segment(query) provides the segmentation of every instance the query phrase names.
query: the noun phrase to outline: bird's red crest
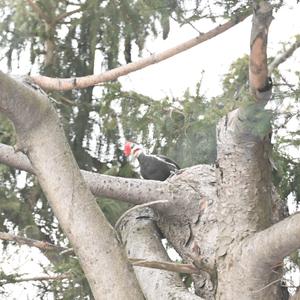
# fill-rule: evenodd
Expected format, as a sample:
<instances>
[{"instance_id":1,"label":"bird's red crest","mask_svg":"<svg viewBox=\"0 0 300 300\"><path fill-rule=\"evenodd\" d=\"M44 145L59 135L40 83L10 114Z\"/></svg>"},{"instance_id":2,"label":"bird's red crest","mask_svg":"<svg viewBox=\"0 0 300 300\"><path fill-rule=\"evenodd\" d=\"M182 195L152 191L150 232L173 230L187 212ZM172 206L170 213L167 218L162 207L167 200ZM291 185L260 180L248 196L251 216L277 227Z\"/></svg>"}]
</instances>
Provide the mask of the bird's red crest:
<instances>
[{"instance_id":1,"label":"bird's red crest","mask_svg":"<svg viewBox=\"0 0 300 300\"><path fill-rule=\"evenodd\" d=\"M131 152L131 143L130 142L126 142L124 148L124 152L125 156L129 156Z\"/></svg>"}]
</instances>

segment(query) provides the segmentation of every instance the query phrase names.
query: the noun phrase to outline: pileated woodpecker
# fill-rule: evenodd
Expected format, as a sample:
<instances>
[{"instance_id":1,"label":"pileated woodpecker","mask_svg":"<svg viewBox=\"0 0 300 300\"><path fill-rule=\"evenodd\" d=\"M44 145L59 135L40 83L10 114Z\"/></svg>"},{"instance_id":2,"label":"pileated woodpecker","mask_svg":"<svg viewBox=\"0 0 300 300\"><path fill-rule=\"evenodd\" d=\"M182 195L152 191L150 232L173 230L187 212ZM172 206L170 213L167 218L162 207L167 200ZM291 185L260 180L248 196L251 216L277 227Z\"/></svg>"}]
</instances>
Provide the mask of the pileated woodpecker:
<instances>
[{"instance_id":1,"label":"pileated woodpecker","mask_svg":"<svg viewBox=\"0 0 300 300\"><path fill-rule=\"evenodd\" d=\"M177 163L165 156L161 155L148 155L144 153L142 147L136 144L129 142L125 143L124 153L127 157L131 155L138 159L140 167L141 176L145 179L155 180L162 181L166 180L169 176L179 170L180 168Z\"/></svg>"}]
</instances>

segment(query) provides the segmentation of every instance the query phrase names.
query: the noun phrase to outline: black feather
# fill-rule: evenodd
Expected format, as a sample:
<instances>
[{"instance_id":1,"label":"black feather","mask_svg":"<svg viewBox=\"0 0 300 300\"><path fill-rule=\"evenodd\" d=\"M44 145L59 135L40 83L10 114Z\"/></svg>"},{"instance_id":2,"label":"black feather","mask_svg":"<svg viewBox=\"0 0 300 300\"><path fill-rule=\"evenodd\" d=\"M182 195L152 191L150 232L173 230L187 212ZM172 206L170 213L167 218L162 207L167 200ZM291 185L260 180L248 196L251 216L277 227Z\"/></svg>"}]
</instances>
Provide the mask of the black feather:
<instances>
[{"instance_id":1,"label":"black feather","mask_svg":"<svg viewBox=\"0 0 300 300\"><path fill-rule=\"evenodd\" d=\"M165 180L178 170L180 169L180 168L177 163L170 159L164 156L160 155L147 155L143 153L142 153L138 156L138 160L140 165L140 170L141 176L145 179L163 181Z\"/></svg>"}]
</instances>

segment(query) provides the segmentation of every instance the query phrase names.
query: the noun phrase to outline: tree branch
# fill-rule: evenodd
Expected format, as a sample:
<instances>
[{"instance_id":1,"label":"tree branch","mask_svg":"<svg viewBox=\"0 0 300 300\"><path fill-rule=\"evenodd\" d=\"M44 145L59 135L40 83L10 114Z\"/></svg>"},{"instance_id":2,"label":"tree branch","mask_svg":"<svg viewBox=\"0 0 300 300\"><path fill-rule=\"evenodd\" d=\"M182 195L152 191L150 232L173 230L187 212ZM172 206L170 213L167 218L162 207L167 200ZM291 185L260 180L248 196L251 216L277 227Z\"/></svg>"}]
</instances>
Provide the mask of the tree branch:
<instances>
[{"instance_id":1,"label":"tree branch","mask_svg":"<svg viewBox=\"0 0 300 300\"><path fill-rule=\"evenodd\" d=\"M134 266L144 267L157 269L180 273L193 274L199 274L199 269L195 265L191 264L176 263L167 261L157 261L144 259L130 258L129 256L128 261ZM2 240L15 242L21 245L26 245L30 247L35 247L41 250L52 251L57 251L61 254L65 254L69 255L73 250L72 248L68 248L62 247L46 242L23 237L3 232L0 232L0 239Z\"/></svg>"},{"instance_id":2,"label":"tree branch","mask_svg":"<svg viewBox=\"0 0 300 300\"><path fill-rule=\"evenodd\" d=\"M72 275L71 273L62 273L64 274L55 275L49 276L51 275L45 275L30 277L20 277L12 275L7 276L7 278L2 278L3 281L7 281L5 282L1 282L1 285L8 284L20 283L24 282L33 281L56 281L64 279L69 279L73 276Z\"/></svg>"},{"instance_id":3,"label":"tree branch","mask_svg":"<svg viewBox=\"0 0 300 300\"><path fill-rule=\"evenodd\" d=\"M44 241L40 241L20 236L14 235L8 233L2 232L0 232L0 239L3 240L8 241L12 241L16 242L20 244L24 244L29 246L38 248L42 250L51 251L63 251L67 250L67 248L58 246Z\"/></svg>"},{"instance_id":4,"label":"tree branch","mask_svg":"<svg viewBox=\"0 0 300 300\"><path fill-rule=\"evenodd\" d=\"M136 275L144 293L146 299L150 300L154 300L158 299L163 300L175 299L188 300L200 300L203 299L188 292L184 286L178 274L168 271L163 271L159 268L154 270L149 269L150 264L153 268L159 262L163 261L166 270L174 267L171 262L164 248L161 243L161 237L154 222L152 221L153 213L151 209L143 208L131 212L131 214L124 218L119 227L123 242L128 253L135 258L140 257L147 257L147 260L153 261L151 263L143 262L148 268L144 268L134 267ZM138 259L134 259L136 264L137 261L142 262Z\"/></svg>"},{"instance_id":5,"label":"tree branch","mask_svg":"<svg viewBox=\"0 0 300 300\"><path fill-rule=\"evenodd\" d=\"M54 19L53 23L56 24L68 17L78 12L82 11L82 7L75 9L71 11L63 13L59 15Z\"/></svg>"},{"instance_id":6,"label":"tree branch","mask_svg":"<svg viewBox=\"0 0 300 300\"><path fill-rule=\"evenodd\" d=\"M125 65L108 71L101 74L98 74L81 77L71 78L60 78L62 79L48 77L40 75L35 76L31 76L32 80L43 89L48 90L70 90L76 88L86 88L104 82L115 80L120 77L148 66L162 61L187 50L222 33L244 20L250 13L240 16L236 16L231 20L222 25L220 25L209 31L192 39L167 50L156 54L153 54L149 57L140 59L136 62Z\"/></svg>"},{"instance_id":7,"label":"tree branch","mask_svg":"<svg viewBox=\"0 0 300 300\"><path fill-rule=\"evenodd\" d=\"M45 14L43 10L32 0L26 0L27 2L35 13L43 20L49 25L51 25L51 21L48 16L49 15Z\"/></svg>"},{"instance_id":8,"label":"tree branch","mask_svg":"<svg viewBox=\"0 0 300 300\"><path fill-rule=\"evenodd\" d=\"M265 1L257 1L254 5L254 12L253 16L252 25L250 47L249 77L250 89L252 93L256 98L258 100L260 100L257 94L259 92L269 89L268 78L267 53L267 46L268 32L272 19L272 5Z\"/></svg>"},{"instance_id":9,"label":"tree branch","mask_svg":"<svg viewBox=\"0 0 300 300\"><path fill-rule=\"evenodd\" d=\"M138 205L159 200L171 200L173 196L172 190L169 184L165 182L127 178L110 176L81 170L81 172L91 191L96 196L103 196ZM36 174L27 156L20 152L16 153L13 147L4 144L0 144L0 162L14 168L23 170L33 174ZM148 193L142 192L146 189ZM168 204L164 204L165 208ZM185 196L182 193L181 196Z\"/></svg>"},{"instance_id":10,"label":"tree branch","mask_svg":"<svg viewBox=\"0 0 300 300\"><path fill-rule=\"evenodd\" d=\"M20 152L16 152L16 150L11 146L6 145L4 144L0 144L0 162L10 167L28 172L28 173L35 174L34 170L28 158L24 153Z\"/></svg>"},{"instance_id":11,"label":"tree branch","mask_svg":"<svg viewBox=\"0 0 300 300\"><path fill-rule=\"evenodd\" d=\"M168 271L173 272L191 274L199 274L199 269L198 269L192 264L185 264L169 262L161 261L157 261L142 259L133 258L129 258L130 263L134 266L144 267L151 268Z\"/></svg>"},{"instance_id":12,"label":"tree branch","mask_svg":"<svg viewBox=\"0 0 300 300\"><path fill-rule=\"evenodd\" d=\"M18 141L18 148L26 153L33 167L34 171L60 225L73 246L75 252L79 259L95 298L100 299L105 294L110 299L144 299L132 270L128 264L124 251L120 246L114 231L99 208L94 198L85 183L66 139L58 117L54 109L50 104L48 98L38 92L0 72L0 109L14 124ZM105 268L105 272L98 271ZM118 281L118 288L114 285Z\"/></svg>"},{"instance_id":13,"label":"tree branch","mask_svg":"<svg viewBox=\"0 0 300 300\"><path fill-rule=\"evenodd\" d=\"M262 231L255 234L246 241L243 246L243 254L245 257L251 253L255 253L255 257L250 261L253 262L253 268L259 265L259 268L272 269L287 256L291 253L300 248L300 213L297 213L281 221Z\"/></svg>"},{"instance_id":14,"label":"tree branch","mask_svg":"<svg viewBox=\"0 0 300 300\"><path fill-rule=\"evenodd\" d=\"M300 47L300 36L296 36L296 41L285 51L280 55L273 60L269 65L269 75L282 63L286 61L289 57L291 57L296 50Z\"/></svg>"}]
</instances>

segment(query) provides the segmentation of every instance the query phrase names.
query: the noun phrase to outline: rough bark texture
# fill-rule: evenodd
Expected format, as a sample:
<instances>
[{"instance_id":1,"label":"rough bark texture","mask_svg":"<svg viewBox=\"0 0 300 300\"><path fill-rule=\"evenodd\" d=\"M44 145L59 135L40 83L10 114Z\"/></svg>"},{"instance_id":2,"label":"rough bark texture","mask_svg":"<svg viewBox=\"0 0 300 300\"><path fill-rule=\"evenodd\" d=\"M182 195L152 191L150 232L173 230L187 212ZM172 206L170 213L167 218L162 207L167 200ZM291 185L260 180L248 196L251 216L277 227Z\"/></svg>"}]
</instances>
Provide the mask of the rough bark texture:
<instances>
[{"instance_id":1,"label":"rough bark texture","mask_svg":"<svg viewBox=\"0 0 300 300\"><path fill-rule=\"evenodd\" d=\"M173 201L178 201L186 196L186 189L180 190L175 195L173 186L171 183L148 180L134 179L110 176L81 170L81 172L92 193L97 196L102 196L128 202L137 205L159 200L166 200L170 201L170 205L173 202L172 198L177 198ZM8 145L0 144L0 162L9 166L26 171L35 175L35 172L27 156L23 153L19 152L15 152L14 148ZM157 205L157 209L161 209L165 211L167 205Z\"/></svg>"},{"instance_id":2,"label":"rough bark texture","mask_svg":"<svg viewBox=\"0 0 300 300\"><path fill-rule=\"evenodd\" d=\"M186 262L193 263L201 270L210 270L210 272L203 272L199 275L193 275L195 284L196 293L200 296L206 299L213 299L215 291L215 282L213 283L215 275L215 253L217 229L216 208L217 199L216 186L215 167L204 165L199 165L188 169L183 173L171 178L169 181L174 187L174 191L184 188L189 188L191 192L186 192L184 196L175 204L173 209L177 211L177 214L164 214L160 213L159 216L158 224L163 234L172 244L176 250ZM181 202L179 207L178 202Z\"/></svg>"},{"instance_id":3,"label":"rough bark texture","mask_svg":"<svg viewBox=\"0 0 300 300\"><path fill-rule=\"evenodd\" d=\"M264 107L271 95L270 84L268 80L266 47L268 30L272 17L272 8L266 1L255 2L254 18L251 39L250 68L250 85L253 97L253 103L234 111L220 121L217 132L218 158L216 167L203 165L192 167L163 182L118 178L83 172L93 193L139 204L155 201L169 201L155 205L156 213L137 209L125 216L119 228L128 254L137 258L155 260L169 260L161 244L156 225L181 256L185 262L194 264L200 271L200 275L193 275L196 294L206 299L278 300L284 298L279 285L281 269L276 267L286 255L300 247L300 219L298 214L279 222L280 214L274 214L279 208L277 198L272 198L271 167L268 159L270 150L270 135L269 116ZM0 107L14 122L18 135L20 148L26 150L32 165L19 156L17 162L5 157L7 163L20 164L37 175L45 193L62 227L70 239L82 263L96 297L108 299L143 299L129 268L124 262L124 257L115 239L113 230L108 226L85 186L75 162L57 125L58 121L46 100L39 102L33 92L20 87L1 75L0 80ZM135 267L138 279L147 299L200 299L187 293L177 275L164 271ZM74 87L77 83L69 81L68 86ZM112 71L109 76L120 76ZM48 177L55 171L55 176Z\"/></svg>"},{"instance_id":4,"label":"rough bark texture","mask_svg":"<svg viewBox=\"0 0 300 300\"><path fill-rule=\"evenodd\" d=\"M123 242L126 246L127 253L129 257L166 262L170 260L161 242L161 236L155 223L153 220L156 219L154 212L148 208L144 208L142 209L137 209L123 219L119 227L119 231L121 232ZM134 267L137 277L147 300L168 300L172 299L177 300L200 300L201 298L188 292L183 283L179 275L175 273L166 271L140 267Z\"/></svg>"},{"instance_id":5,"label":"rough bark texture","mask_svg":"<svg viewBox=\"0 0 300 300\"><path fill-rule=\"evenodd\" d=\"M236 110L223 119L218 128L218 206L217 212L218 224L217 252L218 278L218 298L225 299L229 298L238 299L242 293L244 299L277 299L269 296L274 292L266 289L256 295L255 291L274 280L274 274L268 270L262 273L257 270L254 279L249 273L249 269L244 267L245 263L250 261L253 256L247 257L247 261L241 260L240 242L256 232L264 229L272 224L271 181L271 168L268 159L269 143L267 136L261 140L251 132L247 132L243 122L247 123L247 120L241 117L241 110ZM235 281L235 285L229 284Z\"/></svg>"},{"instance_id":6,"label":"rough bark texture","mask_svg":"<svg viewBox=\"0 0 300 300\"><path fill-rule=\"evenodd\" d=\"M85 184L59 123L58 118L47 97L43 96L19 83L0 72L0 108L13 122L16 130L18 141L18 149L26 152L43 190L60 224L73 246L75 252L78 256L96 299L144 299L139 288L135 277L115 236L114 230L108 223L96 203L91 193Z\"/></svg>"}]
</instances>

